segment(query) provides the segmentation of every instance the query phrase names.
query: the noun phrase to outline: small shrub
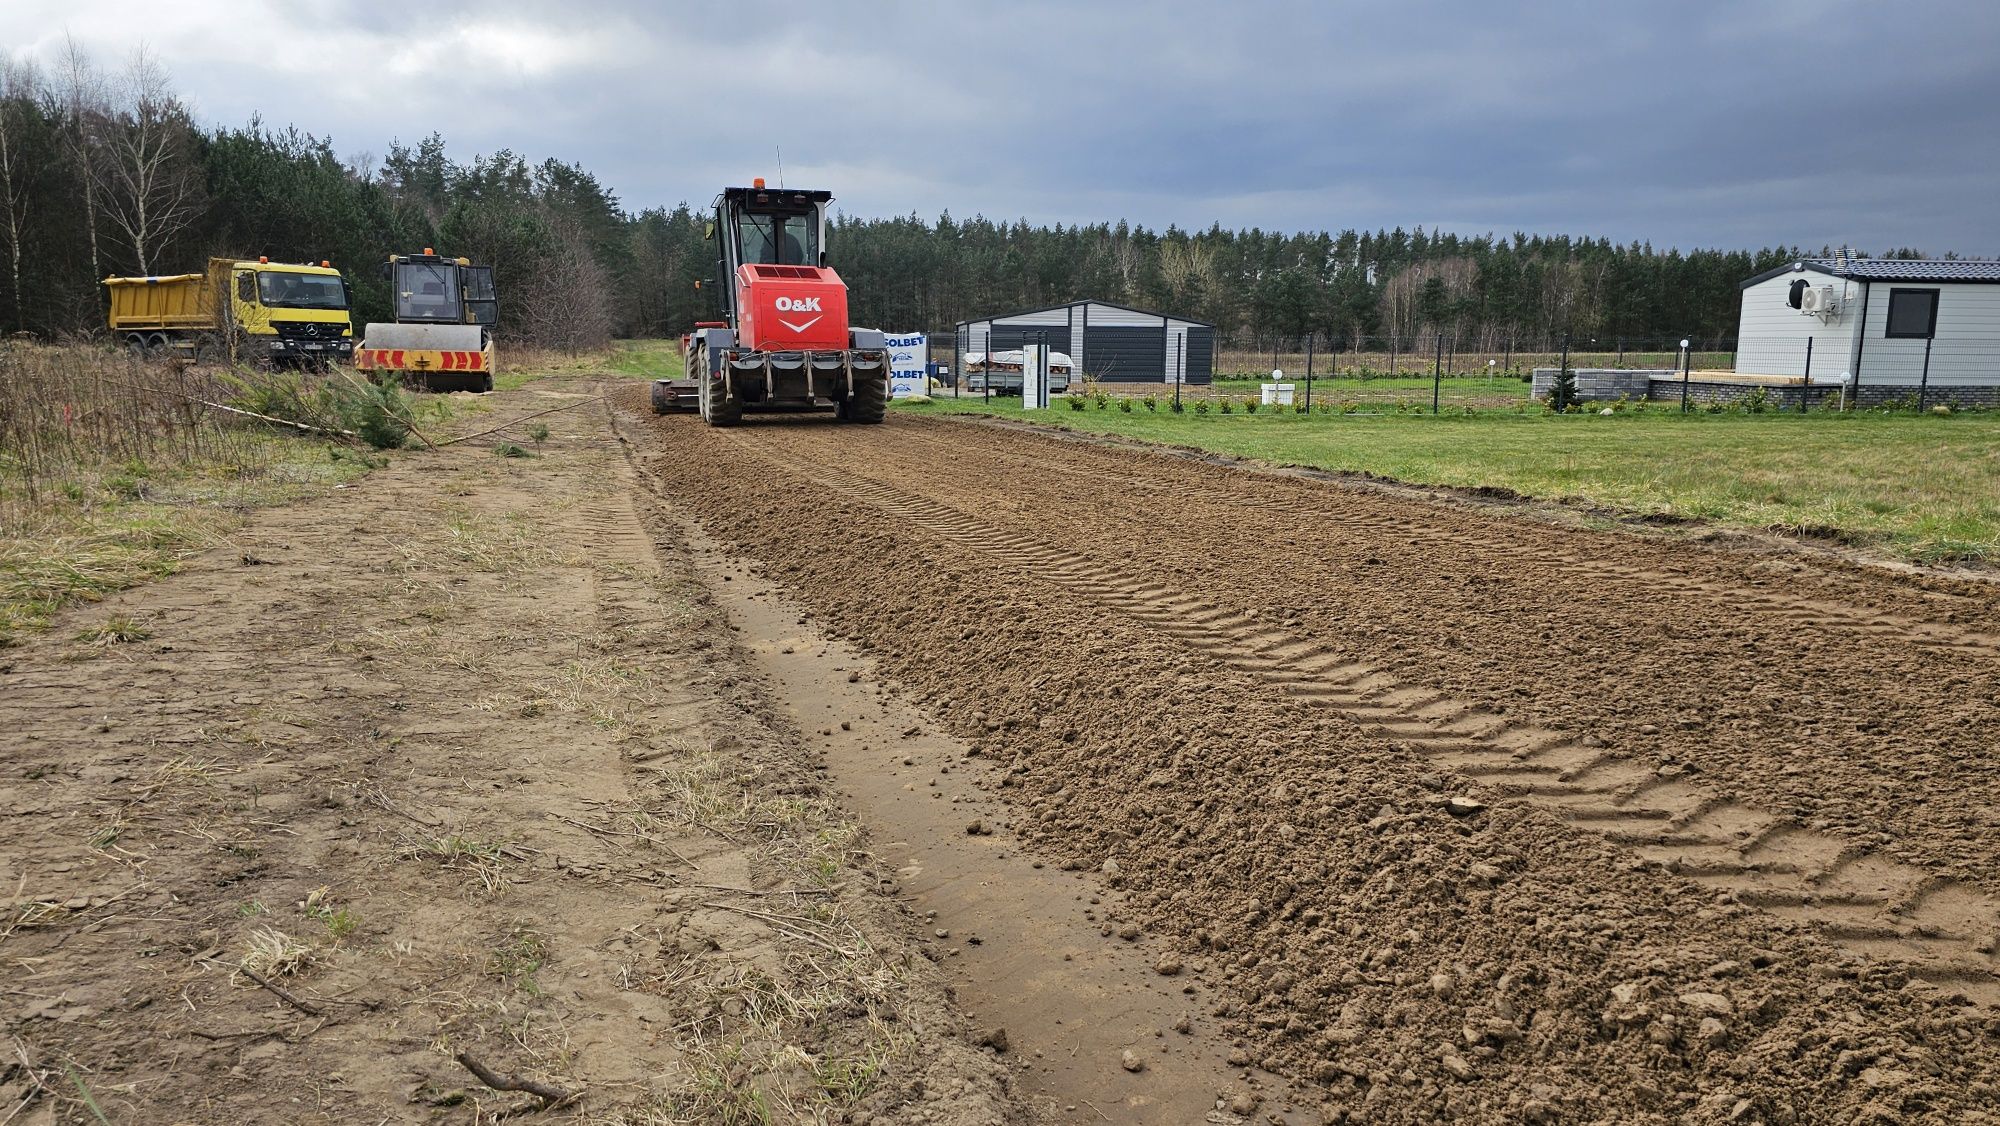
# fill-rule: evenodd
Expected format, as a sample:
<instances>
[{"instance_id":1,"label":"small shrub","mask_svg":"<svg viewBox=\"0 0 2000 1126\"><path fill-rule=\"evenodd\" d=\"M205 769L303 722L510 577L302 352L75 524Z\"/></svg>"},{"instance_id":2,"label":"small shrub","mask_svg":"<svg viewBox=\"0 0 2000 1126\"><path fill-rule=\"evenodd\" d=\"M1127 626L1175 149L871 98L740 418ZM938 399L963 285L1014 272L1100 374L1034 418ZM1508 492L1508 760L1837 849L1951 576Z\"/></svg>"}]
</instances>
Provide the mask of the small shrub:
<instances>
[{"instance_id":1,"label":"small shrub","mask_svg":"<svg viewBox=\"0 0 2000 1126\"><path fill-rule=\"evenodd\" d=\"M1173 413L1178 414L1183 413L1184 409L1184 403L1178 398L1171 402L1170 408Z\"/></svg>"},{"instance_id":2,"label":"small shrub","mask_svg":"<svg viewBox=\"0 0 2000 1126\"><path fill-rule=\"evenodd\" d=\"M1949 405L1941 404L1930 408L1930 413L1935 416L1942 417L1949 417L1954 413L1953 408Z\"/></svg>"},{"instance_id":3,"label":"small shrub","mask_svg":"<svg viewBox=\"0 0 2000 1126\"><path fill-rule=\"evenodd\" d=\"M1133 409L1132 400L1128 398L1120 398L1118 401L1120 410L1125 413L1131 413Z\"/></svg>"},{"instance_id":4,"label":"small shrub","mask_svg":"<svg viewBox=\"0 0 2000 1126\"><path fill-rule=\"evenodd\" d=\"M1345 415L1352 415L1359 411L1360 405L1358 401L1350 400L1346 400L1341 403L1339 408L1341 413Z\"/></svg>"},{"instance_id":5,"label":"small shrub","mask_svg":"<svg viewBox=\"0 0 2000 1126\"><path fill-rule=\"evenodd\" d=\"M1206 416L1210 410L1210 403L1205 399L1197 399L1194 404L1194 411L1199 416Z\"/></svg>"},{"instance_id":6,"label":"small shrub","mask_svg":"<svg viewBox=\"0 0 2000 1126\"><path fill-rule=\"evenodd\" d=\"M1307 414L1311 409L1309 405L1303 402L1295 402L1292 409L1294 414Z\"/></svg>"},{"instance_id":7,"label":"small shrub","mask_svg":"<svg viewBox=\"0 0 2000 1126\"><path fill-rule=\"evenodd\" d=\"M1741 406L1747 413L1758 414L1765 413L1769 406L1770 395L1765 387L1759 386L1754 388L1742 399Z\"/></svg>"},{"instance_id":8,"label":"small shrub","mask_svg":"<svg viewBox=\"0 0 2000 1126\"><path fill-rule=\"evenodd\" d=\"M526 433L539 452L544 442L550 437L551 431L545 423L537 422L527 428Z\"/></svg>"},{"instance_id":9,"label":"small shrub","mask_svg":"<svg viewBox=\"0 0 2000 1126\"><path fill-rule=\"evenodd\" d=\"M1233 413L1234 409L1233 401L1226 397L1219 399L1219 408L1220 413L1225 415Z\"/></svg>"},{"instance_id":10,"label":"small shrub","mask_svg":"<svg viewBox=\"0 0 2000 1126\"><path fill-rule=\"evenodd\" d=\"M1098 391L1093 397L1097 409L1102 410L1109 408L1110 396L1106 393L1102 391Z\"/></svg>"},{"instance_id":11,"label":"small shrub","mask_svg":"<svg viewBox=\"0 0 2000 1126\"><path fill-rule=\"evenodd\" d=\"M333 391L336 398L336 410L342 422L374 449L400 449L407 443L410 436L408 399L399 382L367 383L342 383L327 381L321 386Z\"/></svg>"},{"instance_id":12,"label":"small shrub","mask_svg":"<svg viewBox=\"0 0 2000 1126\"><path fill-rule=\"evenodd\" d=\"M530 452L515 443L502 441L493 447L493 453L497 456L508 458L527 458L533 456Z\"/></svg>"},{"instance_id":13,"label":"small shrub","mask_svg":"<svg viewBox=\"0 0 2000 1126\"><path fill-rule=\"evenodd\" d=\"M1143 404L1148 412L1155 412L1158 410L1159 402L1156 396L1149 394L1143 398Z\"/></svg>"},{"instance_id":14,"label":"small shrub","mask_svg":"<svg viewBox=\"0 0 2000 1126\"><path fill-rule=\"evenodd\" d=\"M1246 397L1243 402L1243 408L1245 412L1253 414L1257 412L1261 404L1259 398L1255 397Z\"/></svg>"}]
</instances>

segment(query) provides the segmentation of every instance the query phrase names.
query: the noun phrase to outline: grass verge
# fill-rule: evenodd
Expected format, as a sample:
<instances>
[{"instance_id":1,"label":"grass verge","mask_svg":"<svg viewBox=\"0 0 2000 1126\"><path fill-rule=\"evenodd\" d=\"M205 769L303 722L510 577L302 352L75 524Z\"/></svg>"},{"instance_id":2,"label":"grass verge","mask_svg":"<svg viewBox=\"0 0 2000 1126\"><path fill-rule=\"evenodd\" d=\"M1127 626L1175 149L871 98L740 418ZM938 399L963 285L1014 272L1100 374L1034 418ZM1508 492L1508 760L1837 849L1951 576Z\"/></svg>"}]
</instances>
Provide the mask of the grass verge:
<instances>
[{"instance_id":1,"label":"grass verge","mask_svg":"<svg viewBox=\"0 0 2000 1126\"><path fill-rule=\"evenodd\" d=\"M1063 428L1200 448L1282 464L1369 473L1415 484L1506 488L1531 497L1579 501L1645 515L1697 518L1731 526L1837 536L1919 562L2000 560L2000 414L1961 414L1945 417L1868 412L1795 415L1732 413L1682 415L1670 405L1566 416L1521 410L1427 414L1343 414L1331 394L1334 413L1173 412L1164 398L1151 410L1095 407L1023 412L1017 399L940 398L926 404L898 403L897 411L915 414L983 413Z\"/></svg>"}]
</instances>

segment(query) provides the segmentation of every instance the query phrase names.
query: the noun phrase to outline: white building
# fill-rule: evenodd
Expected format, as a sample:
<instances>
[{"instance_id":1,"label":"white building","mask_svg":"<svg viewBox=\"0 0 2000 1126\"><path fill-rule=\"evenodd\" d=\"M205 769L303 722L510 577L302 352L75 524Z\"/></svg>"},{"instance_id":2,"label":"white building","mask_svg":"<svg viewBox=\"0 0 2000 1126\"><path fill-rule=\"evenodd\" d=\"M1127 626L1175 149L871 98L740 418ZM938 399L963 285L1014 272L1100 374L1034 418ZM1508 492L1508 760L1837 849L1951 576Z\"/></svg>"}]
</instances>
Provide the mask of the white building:
<instances>
[{"instance_id":1,"label":"white building","mask_svg":"<svg viewBox=\"0 0 2000 1126\"><path fill-rule=\"evenodd\" d=\"M1740 376L1809 377L1813 385L1837 386L1846 376L1860 402L1905 397L1926 384L1931 401L2000 407L2000 261L1815 258L1801 260L1742 282L1740 324L1735 370Z\"/></svg>"}]
</instances>

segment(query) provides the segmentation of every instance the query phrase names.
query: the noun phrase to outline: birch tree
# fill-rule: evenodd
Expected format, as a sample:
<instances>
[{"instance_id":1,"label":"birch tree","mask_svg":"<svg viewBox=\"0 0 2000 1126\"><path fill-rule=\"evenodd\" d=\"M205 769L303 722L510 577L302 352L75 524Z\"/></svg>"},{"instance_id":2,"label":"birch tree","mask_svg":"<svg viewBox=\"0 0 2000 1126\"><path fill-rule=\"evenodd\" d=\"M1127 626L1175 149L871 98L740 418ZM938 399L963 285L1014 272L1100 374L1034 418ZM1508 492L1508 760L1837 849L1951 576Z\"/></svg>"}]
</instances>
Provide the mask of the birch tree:
<instances>
[{"instance_id":1,"label":"birch tree","mask_svg":"<svg viewBox=\"0 0 2000 1126\"><path fill-rule=\"evenodd\" d=\"M85 225L92 281L105 276L99 242L98 203L101 163L97 150L109 112L104 79L94 62L72 36L66 36L63 51L55 66L51 91L61 116L63 147L84 204Z\"/></svg>"},{"instance_id":2,"label":"birch tree","mask_svg":"<svg viewBox=\"0 0 2000 1126\"><path fill-rule=\"evenodd\" d=\"M159 253L199 216L199 179L191 150L194 127L185 107L175 96L165 70L145 47L139 48L120 77L119 104L104 147L104 172L107 190L103 202L106 219L133 256L140 274L153 274Z\"/></svg>"},{"instance_id":3,"label":"birch tree","mask_svg":"<svg viewBox=\"0 0 2000 1126\"><path fill-rule=\"evenodd\" d=\"M24 242L33 219L34 173L27 147L32 118L40 114L41 85L37 73L27 59L0 58L0 237L5 237L14 326L26 325L21 267Z\"/></svg>"}]
</instances>

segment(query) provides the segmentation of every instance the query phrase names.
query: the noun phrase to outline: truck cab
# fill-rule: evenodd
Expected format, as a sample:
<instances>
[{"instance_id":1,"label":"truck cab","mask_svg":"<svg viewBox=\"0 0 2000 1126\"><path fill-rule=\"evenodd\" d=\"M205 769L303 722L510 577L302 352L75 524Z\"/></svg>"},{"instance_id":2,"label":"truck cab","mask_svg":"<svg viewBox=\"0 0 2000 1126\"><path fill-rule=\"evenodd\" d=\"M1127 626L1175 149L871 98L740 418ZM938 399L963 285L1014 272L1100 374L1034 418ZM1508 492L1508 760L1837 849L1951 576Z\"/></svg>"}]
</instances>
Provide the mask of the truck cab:
<instances>
[{"instance_id":1,"label":"truck cab","mask_svg":"<svg viewBox=\"0 0 2000 1126\"><path fill-rule=\"evenodd\" d=\"M262 257L254 261L237 261L229 265L231 316L252 358L312 363L351 356L354 344L350 314L351 292L340 272L324 261L316 265L274 263Z\"/></svg>"}]
</instances>

